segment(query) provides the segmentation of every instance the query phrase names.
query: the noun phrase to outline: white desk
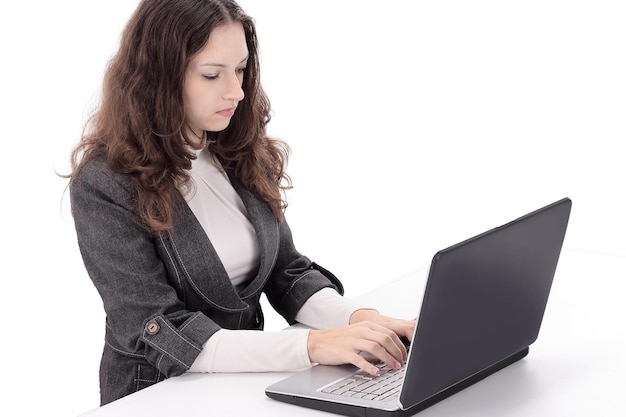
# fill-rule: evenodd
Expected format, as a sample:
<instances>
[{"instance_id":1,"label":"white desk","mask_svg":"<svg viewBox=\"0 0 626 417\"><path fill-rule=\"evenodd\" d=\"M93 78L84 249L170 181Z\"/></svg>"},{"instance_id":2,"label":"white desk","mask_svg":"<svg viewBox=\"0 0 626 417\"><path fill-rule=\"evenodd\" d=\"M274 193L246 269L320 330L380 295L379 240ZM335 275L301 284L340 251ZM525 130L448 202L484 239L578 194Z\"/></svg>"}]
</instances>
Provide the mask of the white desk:
<instances>
[{"instance_id":1,"label":"white desk","mask_svg":"<svg viewBox=\"0 0 626 417\"><path fill-rule=\"evenodd\" d=\"M508 416L609 416L626 415L626 404L624 400L626 367L626 258L563 250L539 339L531 348L527 357L480 382L421 412L418 416ZM284 373L260 374L190 374L168 380L83 415L91 417L182 416L241 416L264 415L281 416L327 416L331 414L282 403L267 398L264 393L265 387L288 375ZM421 272L402 278L384 287L393 297L365 295L363 299L372 299L371 305L380 308L383 313L408 317L417 314L411 307L421 295L426 272ZM407 302L398 302L403 297Z\"/></svg>"}]
</instances>

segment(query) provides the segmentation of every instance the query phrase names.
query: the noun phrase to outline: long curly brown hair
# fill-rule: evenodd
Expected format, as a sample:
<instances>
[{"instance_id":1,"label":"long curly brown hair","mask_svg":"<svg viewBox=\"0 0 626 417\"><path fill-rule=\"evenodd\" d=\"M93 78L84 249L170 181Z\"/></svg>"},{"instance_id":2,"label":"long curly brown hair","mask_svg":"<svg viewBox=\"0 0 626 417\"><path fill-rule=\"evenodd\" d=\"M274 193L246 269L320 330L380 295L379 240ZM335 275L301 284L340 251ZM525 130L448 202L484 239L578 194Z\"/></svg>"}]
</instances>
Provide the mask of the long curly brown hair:
<instances>
[{"instance_id":1,"label":"long curly brown hair","mask_svg":"<svg viewBox=\"0 0 626 417\"><path fill-rule=\"evenodd\" d=\"M176 212L172 195L178 191L173 184L184 184L190 181L187 171L196 155L189 148L193 142L187 136L183 98L184 78L189 61L205 45L215 27L237 21L243 25L249 54L242 87L245 95L228 127L220 132L207 132L208 147L221 161L225 169L231 169L248 189L260 195L268 204L277 220L282 220L285 206L284 191L292 185L285 171L289 150L286 144L266 136L266 126L270 119L270 103L261 86L257 38L253 20L232 0L142 0L122 34L119 50L110 62L105 74L100 105L86 125L80 142L72 152L70 180L74 178L86 162L98 157L106 157L113 170L132 176L137 184L139 213L148 230L155 232L172 229Z\"/></svg>"}]
</instances>

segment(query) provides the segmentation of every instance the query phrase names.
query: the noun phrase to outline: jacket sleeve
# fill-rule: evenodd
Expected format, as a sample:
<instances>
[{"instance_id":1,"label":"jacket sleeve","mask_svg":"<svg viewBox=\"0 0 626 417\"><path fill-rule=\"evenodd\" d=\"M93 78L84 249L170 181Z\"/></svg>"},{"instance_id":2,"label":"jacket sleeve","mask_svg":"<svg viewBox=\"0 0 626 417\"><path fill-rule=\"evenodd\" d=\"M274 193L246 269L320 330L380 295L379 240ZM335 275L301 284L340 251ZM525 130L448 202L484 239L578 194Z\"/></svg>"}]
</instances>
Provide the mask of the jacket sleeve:
<instances>
[{"instance_id":1,"label":"jacket sleeve","mask_svg":"<svg viewBox=\"0 0 626 417\"><path fill-rule=\"evenodd\" d=\"M273 272L264 289L270 303L276 311L284 317L290 325L295 323L295 317L306 301L314 294L323 288L330 287L342 295L344 291L342 284L334 275L298 252L294 245L291 231L286 221L282 221L280 225L280 247L278 257Z\"/></svg>"},{"instance_id":2,"label":"jacket sleeve","mask_svg":"<svg viewBox=\"0 0 626 417\"><path fill-rule=\"evenodd\" d=\"M181 374L189 368L210 336L219 330L219 326L202 313L187 311L171 283L162 261L158 254L153 236L142 227L136 208L136 194L134 186L128 177L111 171L105 162L96 160L85 165L70 184L71 203L78 243L86 269L102 299L107 318L107 343L119 352L132 357L143 357L168 377Z\"/></svg>"}]
</instances>

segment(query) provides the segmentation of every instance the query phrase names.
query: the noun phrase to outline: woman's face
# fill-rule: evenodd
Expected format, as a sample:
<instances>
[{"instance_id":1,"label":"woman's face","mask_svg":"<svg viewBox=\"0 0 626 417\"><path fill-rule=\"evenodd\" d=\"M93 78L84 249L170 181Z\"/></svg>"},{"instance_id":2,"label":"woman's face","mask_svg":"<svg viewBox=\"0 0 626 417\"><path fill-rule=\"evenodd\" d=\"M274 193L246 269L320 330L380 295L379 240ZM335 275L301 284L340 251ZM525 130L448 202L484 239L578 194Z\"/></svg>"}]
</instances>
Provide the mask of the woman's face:
<instances>
[{"instance_id":1,"label":"woman's face","mask_svg":"<svg viewBox=\"0 0 626 417\"><path fill-rule=\"evenodd\" d=\"M190 61L187 70L183 90L184 107L189 136L191 139L203 137L204 131L216 132L223 130L228 126L238 104L244 97L242 86L244 72L249 54L243 27L240 23L234 22L216 28L211 34L206 44Z\"/></svg>"}]
</instances>

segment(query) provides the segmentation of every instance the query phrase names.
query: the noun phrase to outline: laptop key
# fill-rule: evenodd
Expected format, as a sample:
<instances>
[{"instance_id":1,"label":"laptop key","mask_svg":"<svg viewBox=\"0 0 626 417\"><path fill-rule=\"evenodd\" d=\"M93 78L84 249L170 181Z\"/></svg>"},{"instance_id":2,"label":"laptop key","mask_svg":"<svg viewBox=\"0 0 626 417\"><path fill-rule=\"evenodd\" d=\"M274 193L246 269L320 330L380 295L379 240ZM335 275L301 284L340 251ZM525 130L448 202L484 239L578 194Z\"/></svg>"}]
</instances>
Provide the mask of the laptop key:
<instances>
[{"instance_id":1,"label":"laptop key","mask_svg":"<svg viewBox=\"0 0 626 417\"><path fill-rule=\"evenodd\" d=\"M395 396L399 395L400 391L400 387L397 387L387 392L386 393L379 396L374 400L376 400L380 401L384 400L388 400Z\"/></svg>"}]
</instances>

